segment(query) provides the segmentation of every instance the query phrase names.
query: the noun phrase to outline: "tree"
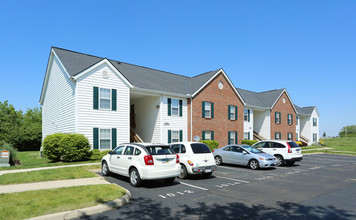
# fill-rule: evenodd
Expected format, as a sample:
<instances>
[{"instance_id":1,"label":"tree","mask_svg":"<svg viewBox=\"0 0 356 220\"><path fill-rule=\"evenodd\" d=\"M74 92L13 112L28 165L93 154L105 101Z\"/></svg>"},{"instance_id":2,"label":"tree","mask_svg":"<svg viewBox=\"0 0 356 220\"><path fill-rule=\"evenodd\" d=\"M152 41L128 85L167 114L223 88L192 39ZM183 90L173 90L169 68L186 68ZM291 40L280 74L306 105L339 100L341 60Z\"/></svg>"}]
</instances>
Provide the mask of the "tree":
<instances>
[{"instance_id":1,"label":"tree","mask_svg":"<svg viewBox=\"0 0 356 220\"><path fill-rule=\"evenodd\" d=\"M323 135L324 139L326 136L326 132L324 132Z\"/></svg>"},{"instance_id":2,"label":"tree","mask_svg":"<svg viewBox=\"0 0 356 220\"><path fill-rule=\"evenodd\" d=\"M0 100L0 140L9 144L15 146L14 142L17 137L19 136L19 132L18 129L21 125L23 120L22 111L16 111L13 105L10 104L9 105L7 99L3 104Z\"/></svg>"},{"instance_id":3,"label":"tree","mask_svg":"<svg viewBox=\"0 0 356 220\"><path fill-rule=\"evenodd\" d=\"M356 125L350 125L352 126L347 126L343 127L339 133L339 136L342 137L356 137Z\"/></svg>"}]
</instances>

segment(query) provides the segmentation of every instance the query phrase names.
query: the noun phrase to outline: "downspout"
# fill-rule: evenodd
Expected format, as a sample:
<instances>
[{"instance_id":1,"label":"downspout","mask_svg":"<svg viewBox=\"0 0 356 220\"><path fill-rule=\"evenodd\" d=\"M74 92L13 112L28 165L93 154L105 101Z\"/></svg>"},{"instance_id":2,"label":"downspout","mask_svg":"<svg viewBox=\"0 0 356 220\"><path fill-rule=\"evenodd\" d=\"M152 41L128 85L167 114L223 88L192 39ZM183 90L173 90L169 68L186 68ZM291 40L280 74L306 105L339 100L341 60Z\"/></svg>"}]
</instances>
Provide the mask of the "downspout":
<instances>
[{"instance_id":1,"label":"downspout","mask_svg":"<svg viewBox=\"0 0 356 220\"><path fill-rule=\"evenodd\" d=\"M192 97L190 97L191 109L190 108L191 113L190 117L191 117L190 121L191 125L191 135L190 133L191 139L189 140L193 141L193 125L192 120L193 116L192 118L193 111L192 108L193 102L192 101Z\"/></svg>"}]
</instances>

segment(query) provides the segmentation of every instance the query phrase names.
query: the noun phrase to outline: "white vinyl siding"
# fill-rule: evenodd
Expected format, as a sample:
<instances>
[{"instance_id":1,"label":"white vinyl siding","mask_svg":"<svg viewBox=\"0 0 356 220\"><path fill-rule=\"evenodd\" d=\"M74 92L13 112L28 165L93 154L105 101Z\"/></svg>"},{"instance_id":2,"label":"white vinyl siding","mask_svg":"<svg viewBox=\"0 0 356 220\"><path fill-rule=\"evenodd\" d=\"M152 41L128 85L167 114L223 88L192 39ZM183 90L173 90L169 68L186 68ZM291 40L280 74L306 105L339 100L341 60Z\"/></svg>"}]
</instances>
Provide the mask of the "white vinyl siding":
<instances>
[{"instance_id":1,"label":"white vinyl siding","mask_svg":"<svg viewBox=\"0 0 356 220\"><path fill-rule=\"evenodd\" d=\"M93 127L102 128L117 128L117 143L130 142L130 126L129 122L130 118L129 110L130 102L130 93L128 85L125 84L121 77L114 72L106 63L94 69L82 77L77 82L77 93L78 91L77 99L78 105L77 114L78 120L77 124L78 128L77 132L83 134L88 137L90 144L93 145ZM117 111L100 111L93 109L93 87L105 88L110 90L115 89L117 90ZM104 78L102 75L103 70L108 73L108 78Z\"/></svg>"},{"instance_id":2,"label":"white vinyl siding","mask_svg":"<svg viewBox=\"0 0 356 220\"><path fill-rule=\"evenodd\" d=\"M48 81L47 88L44 94L44 98L42 106L42 137L43 139L48 135L56 133L75 133L75 98L76 86L75 82L71 81L59 62L54 55L51 66L49 63L48 77Z\"/></svg>"}]
</instances>

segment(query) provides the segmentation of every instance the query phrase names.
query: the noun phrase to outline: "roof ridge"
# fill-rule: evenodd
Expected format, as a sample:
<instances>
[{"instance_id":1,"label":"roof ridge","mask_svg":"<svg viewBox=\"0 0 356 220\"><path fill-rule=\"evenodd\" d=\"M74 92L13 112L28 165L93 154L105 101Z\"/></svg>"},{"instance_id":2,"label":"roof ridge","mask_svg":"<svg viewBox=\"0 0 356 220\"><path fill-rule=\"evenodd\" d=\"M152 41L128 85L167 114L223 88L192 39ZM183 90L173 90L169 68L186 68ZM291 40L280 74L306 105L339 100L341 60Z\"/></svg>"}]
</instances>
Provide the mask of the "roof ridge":
<instances>
[{"instance_id":1,"label":"roof ridge","mask_svg":"<svg viewBox=\"0 0 356 220\"><path fill-rule=\"evenodd\" d=\"M259 94L270 92L281 90L285 90L285 88L281 88L283 89L277 89L269 90L261 92L256 92Z\"/></svg>"},{"instance_id":2,"label":"roof ridge","mask_svg":"<svg viewBox=\"0 0 356 220\"><path fill-rule=\"evenodd\" d=\"M101 57L89 54L79 52L67 49L57 47L53 46L52 45L52 50L53 48L63 50L69 52L75 53L78 54L85 55L97 58L105 59L107 57Z\"/></svg>"},{"instance_id":3,"label":"roof ridge","mask_svg":"<svg viewBox=\"0 0 356 220\"><path fill-rule=\"evenodd\" d=\"M191 77L192 79L196 77L203 76L201 75L207 74L212 72L221 70L223 68L219 68L219 69L214 70L203 73L197 75L193 77Z\"/></svg>"}]
</instances>

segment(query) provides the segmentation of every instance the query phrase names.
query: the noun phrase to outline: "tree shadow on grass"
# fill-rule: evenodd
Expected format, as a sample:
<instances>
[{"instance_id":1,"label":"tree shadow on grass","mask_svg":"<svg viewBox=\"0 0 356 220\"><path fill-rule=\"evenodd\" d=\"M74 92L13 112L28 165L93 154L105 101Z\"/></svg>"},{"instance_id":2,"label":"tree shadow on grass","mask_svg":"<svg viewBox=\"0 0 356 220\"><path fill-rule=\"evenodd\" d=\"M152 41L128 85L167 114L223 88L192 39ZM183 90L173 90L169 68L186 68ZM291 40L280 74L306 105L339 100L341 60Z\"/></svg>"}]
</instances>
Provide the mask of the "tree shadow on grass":
<instances>
[{"instance_id":1,"label":"tree shadow on grass","mask_svg":"<svg viewBox=\"0 0 356 220\"><path fill-rule=\"evenodd\" d=\"M355 219L356 215L344 210L338 209L332 206L323 207L319 206L306 206L289 202L277 202L277 207L269 207L262 205L255 205L249 206L239 202L235 202L222 205L216 203L209 205L205 203L199 203L194 208L187 205L177 205L177 209L173 210L162 203L150 199L142 198L137 198L135 199L131 199L130 203L115 210L100 214L101 215L87 216L82 218L87 219L99 220L117 219L154 220L161 219L175 220L182 219L204 219L208 220L245 219L274 219L285 219L289 218L296 219L314 219L318 220L325 219L335 220L342 219Z\"/></svg>"}]
</instances>

